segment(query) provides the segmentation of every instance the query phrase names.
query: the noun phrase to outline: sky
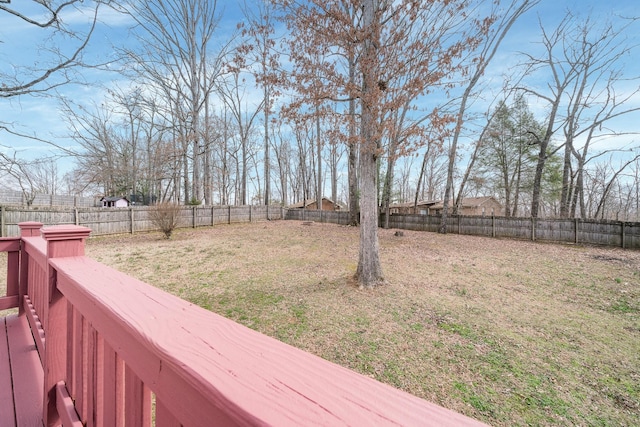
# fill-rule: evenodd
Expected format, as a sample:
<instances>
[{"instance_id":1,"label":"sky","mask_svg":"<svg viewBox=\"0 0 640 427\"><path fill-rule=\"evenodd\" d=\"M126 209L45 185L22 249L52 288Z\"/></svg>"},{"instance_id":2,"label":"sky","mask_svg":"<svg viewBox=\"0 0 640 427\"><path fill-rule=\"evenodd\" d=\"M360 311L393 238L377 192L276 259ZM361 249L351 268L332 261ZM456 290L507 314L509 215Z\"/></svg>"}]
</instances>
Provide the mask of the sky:
<instances>
[{"instance_id":1,"label":"sky","mask_svg":"<svg viewBox=\"0 0 640 427\"><path fill-rule=\"evenodd\" d=\"M583 15L590 12L597 18L608 15L613 11L624 16L640 16L640 6L637 0L543 0L533 10L528 12L512 29L488 73L496 85L501 84L502 74L518 62L518 51L533 51L539 48L536 43L540 33L539 21L550 28L560 21L568 10ZM14 131L36 136L41 139L52 141L62 146L72 145L67 136L68 130L59 113L59 104L55 98L44 96L23 96L18 98L0 99L0 125L10 123ZM11 71L16 64L29 64L42 59L39 55L42 35L31 26L23 23L5 12L0 11L0 70ZM131 20L104 7L100 15L100 23L86 52L88 58L108 62L111 55L111 46L127 42L128 30ZM58 149L45 143L10 135L0 131L0 150L28 159L60 154ZM75 100L99 103L104 93L102 89L87 85L71 84L60 88L58 93ZM221 27L223 32L234 27L241 18L238 1L217 1L224 9ZM113 85L123 78L113 73L95 70L84 70L78 77L87 82L100 82L107 85ZM640 49L636 49L632 56L628 58L628 75L640 75ZM624 120L618 124L631 132L640 131L640 116L632 120ZM70 22L80 26L87 22L88 16L75 12L64 17ZM24 11L34 13L30 7L31 1L13 0L9 7L25 7ZM634 136L625 138L624 144L633 144L640 139ZM538 111L532 106L536 114L544 116L544 107L541 103ZM630 82L630 89L638 88L639 82ZM640 44L640 36L631 35L636 38L635 43ZM640 107L640 97L632 101ZM68 160L64 165L70 167Z\"/></svg>"}]
</instances>

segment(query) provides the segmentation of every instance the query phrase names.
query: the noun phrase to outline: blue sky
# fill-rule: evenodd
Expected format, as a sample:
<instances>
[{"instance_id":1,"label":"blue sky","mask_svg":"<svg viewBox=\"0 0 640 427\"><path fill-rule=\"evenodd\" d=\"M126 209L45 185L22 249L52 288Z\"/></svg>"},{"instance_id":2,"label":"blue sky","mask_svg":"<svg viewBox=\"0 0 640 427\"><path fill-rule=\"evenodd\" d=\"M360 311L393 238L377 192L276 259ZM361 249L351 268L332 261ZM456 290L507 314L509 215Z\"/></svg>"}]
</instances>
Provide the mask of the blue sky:
<instances>
[{"instance_id":1,"label":"blue sky","mask_svg":"<svg viewBox=\"0 0 640 427\"><path fill-rule=\"evenodd\" d=\"M516 51L535 51L539 32L538 18L551 28L562 18L567 10L584 15L591 11L597 17L609 15L612 11L625 16L640 16L640 7L636 0L542 0L540 4L517 23L505 42L490 72L494 74L497 85L502 72L517 62ZM11 123L16 131L37 136L64 146L70 143L65 137L67 130L58 113L58 104L55 98L24 96L19 98L0 99L0 122ZM30 26L21 23L6 13L0 12L0 69L7 70L13 64L19 63L26 64L38 59L39 34ZM104 9L101 15L101 23L87 52L88 56L108 60L112 45L126 40L129 21L123 16ZM6 152L17 151L19 156L27 158L40 157L58 153L56 149L49 145L0 133L0 149ZM103 91L90 86L73 84L62 87L58 92L76 100L100 102ZM240 17L238 2L218 1L224 7L223 28L233 28ZM109 85L122 78L114 74L95 70L85 70L80 77L89 82L97 80ZM628 58L628 75L640 75L640 49L636 49L633 57ZM640 116L620 124L632 131L639 131ZM87 21L87 17L75 12L66 18L80 24ZM27 5L32 2L14 0L10 6ZM635 42L640 44L640 36L630 35L636 38ZM640 139L633 136L627 143ZM637 81L631 83L631 87L639 85ZM633 101L640 106L640 98Z\"/></svg>"}]
</instances>

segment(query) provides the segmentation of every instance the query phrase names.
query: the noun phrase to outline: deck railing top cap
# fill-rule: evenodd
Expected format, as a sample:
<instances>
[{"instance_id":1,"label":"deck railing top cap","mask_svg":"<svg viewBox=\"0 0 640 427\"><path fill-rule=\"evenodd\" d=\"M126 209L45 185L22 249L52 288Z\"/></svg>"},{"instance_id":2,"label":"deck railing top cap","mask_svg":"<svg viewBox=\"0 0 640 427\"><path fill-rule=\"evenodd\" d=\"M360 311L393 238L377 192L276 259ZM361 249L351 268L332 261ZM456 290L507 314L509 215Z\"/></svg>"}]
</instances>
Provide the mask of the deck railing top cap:
<instances>
[{"instance_id":1,"label":"deck railing top cap","mask_svg":"<svg viewBox=\"0 0 640 427\"><path fill-rule=\"evenodd\" d=\"M31 221L21 222L18 224L20 231L22 237L35 237L40 236L40 231L43 225L41 222Z\"/></svg>"},{"instance_id":2,"label":"deck railing top cap","mask_svg":"<svg viewBox=\"0 0 640 427\"><path fill-rule=\"evenodd\" d=\"M48 241L57 240L69 240L84 239L88 237L91 232L91 229L86 227L81 226L69 225L60 225L58 226L54 226L43 228L41 231L44 239Z\"/></svg>"},{"instance_id":3,"label":"deck railing top cap","mask_svg":"<svg viewBox=\"0 0 640 427\"><path fill-rule=\"evenodd\" d=\"M21 230L24 229L38 229L42 228L43 224L44 223L33 221L28 221L26 222L22 222L18 223L18 225Z\"/></svg>"}]
</instances>

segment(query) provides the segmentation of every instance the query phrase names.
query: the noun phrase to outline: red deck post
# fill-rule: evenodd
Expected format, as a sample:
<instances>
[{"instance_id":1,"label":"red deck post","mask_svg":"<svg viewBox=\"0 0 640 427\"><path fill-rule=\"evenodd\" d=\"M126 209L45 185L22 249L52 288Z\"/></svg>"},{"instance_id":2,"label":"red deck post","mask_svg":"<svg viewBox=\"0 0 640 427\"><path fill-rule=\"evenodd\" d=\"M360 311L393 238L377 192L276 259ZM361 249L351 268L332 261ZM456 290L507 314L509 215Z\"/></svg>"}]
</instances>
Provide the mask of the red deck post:
<instances>
[{"instance_id":1,"label":"red deck post","mask_svg":"<svg viewBox=\"0 0 640 427\"><path fill-rule=\"evenodd\" d=\"M43 361L44 377L44 393L43 420L46 427L58 424L59 418L56 406L56 386L59 381L66 381L67 377L66 367L67 355L67 308L66 299L57 289L56 271L50 266L48 270L47 305L46 303L44 317L46 324L46 337L45 356ZM47 244L47 259L80 256L84 256L84 242L91 232L90 228L72 225L65 225L45 228L40 231Z\"/></svg>"},{"instance_id":2,"label":"red deck post","mask_svg":"<svg viewBox=\"0 0 640 427\"><path fill-rule=\"evenodd\" d=\"M20 316L24 313L25 309L23 301L24 297L27 293L28 277L29 255L25 250L21 250L20 269L19 278L18 307ZM22 222L18 224L20 231L21 238L28 237L36 237L41 235L41 229L43 224L39 222Z\"/></svg>"},{"instance_id":3,"label":"red deck post","mask_svg":"<svg viewBox=\"0 0 640 427\"><path fill-rule=\"evenodd\" d=\"M41 229L43 224L39 222L22 222L18 224L20 229L20 233L21 237L36 237L41 235Z\"/></svg>"}]
</instances>

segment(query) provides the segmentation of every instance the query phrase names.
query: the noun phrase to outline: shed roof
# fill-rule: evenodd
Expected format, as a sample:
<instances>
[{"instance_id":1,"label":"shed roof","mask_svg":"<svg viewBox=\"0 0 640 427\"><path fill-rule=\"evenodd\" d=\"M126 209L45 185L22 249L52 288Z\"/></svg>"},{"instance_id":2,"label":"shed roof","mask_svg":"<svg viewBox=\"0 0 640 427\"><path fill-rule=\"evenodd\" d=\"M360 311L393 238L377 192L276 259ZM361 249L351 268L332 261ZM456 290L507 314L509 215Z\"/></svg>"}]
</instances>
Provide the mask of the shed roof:
<instances>
[{"instance_id":1,"label":"shed roof","mask_svg":"<svg viewBox=\"0 0 640 427\"><path fill-rule=\"evenodd\" d=\"M120 200L126 200L128 203L129 201L126 197L114 196L105 196L100 199L100 201L113 202Z\"/></svg>"}]
</instances>

